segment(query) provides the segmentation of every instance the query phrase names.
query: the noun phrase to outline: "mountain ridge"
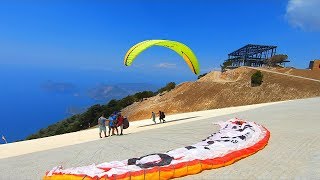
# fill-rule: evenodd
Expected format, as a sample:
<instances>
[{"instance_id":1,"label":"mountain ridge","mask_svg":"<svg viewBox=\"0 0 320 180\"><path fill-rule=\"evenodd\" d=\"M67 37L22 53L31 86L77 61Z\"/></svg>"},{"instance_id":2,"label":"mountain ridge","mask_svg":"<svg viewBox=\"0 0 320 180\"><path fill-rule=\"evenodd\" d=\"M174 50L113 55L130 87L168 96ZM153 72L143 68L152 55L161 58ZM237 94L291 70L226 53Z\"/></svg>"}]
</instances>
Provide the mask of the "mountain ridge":
<instances>
[{"instance_id":1,"label":"mountain ridge","mask_svg":"<svg viewBox=\"0 0 320 180\"><path fill-rule=\"evenodd\" d=\"M251 75L258 70L256 70L245 67L241 67L236 69L227 71L222 73L215 71L209 73L205 76L194 82L186 82L179 85L173 90L162 95L158 95L147 99L142 102L136 102L122 110L123 114L127 116L131 121L149 118L152 111L157 112L160 110L170 114L204 110L228 107L254 104L271 102L320 96L320 83L306 80L263 71L262 72L264 76L262 85L257 87L251 87ZM308 70L268 69L276 72L280 71L296 73L302 76L311 77L320 79L320 73L318 72Z\"/></svg>"}]
</instances>

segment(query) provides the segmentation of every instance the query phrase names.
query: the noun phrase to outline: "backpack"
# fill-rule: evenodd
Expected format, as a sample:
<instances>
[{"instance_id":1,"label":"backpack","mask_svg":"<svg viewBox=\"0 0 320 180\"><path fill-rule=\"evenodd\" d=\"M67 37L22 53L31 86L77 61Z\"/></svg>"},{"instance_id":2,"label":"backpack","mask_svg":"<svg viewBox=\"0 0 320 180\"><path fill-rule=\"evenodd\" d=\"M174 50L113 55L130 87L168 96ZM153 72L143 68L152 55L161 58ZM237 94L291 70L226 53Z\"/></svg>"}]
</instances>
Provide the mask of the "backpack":
<instances>
[{"instance_id":1,"label":"backpack","mask_svg":"<svg viewBox=\"0 0 320 180\"><path fill-rule=\"evenodd\" d=\"M166 117L165 116L164 112L161 112L161 115L162 119Z\"/></svg>"},{"instance_id":2,"label":"backpack","mask_svg":"<svg viewBox=\"0 0 320 180\"><path fill-rule=\"evenodd\" d=\"M127 118L124 118L123 121L123 129L127 129L129 126L129 122Z\"/></svg>"}]
</instances>

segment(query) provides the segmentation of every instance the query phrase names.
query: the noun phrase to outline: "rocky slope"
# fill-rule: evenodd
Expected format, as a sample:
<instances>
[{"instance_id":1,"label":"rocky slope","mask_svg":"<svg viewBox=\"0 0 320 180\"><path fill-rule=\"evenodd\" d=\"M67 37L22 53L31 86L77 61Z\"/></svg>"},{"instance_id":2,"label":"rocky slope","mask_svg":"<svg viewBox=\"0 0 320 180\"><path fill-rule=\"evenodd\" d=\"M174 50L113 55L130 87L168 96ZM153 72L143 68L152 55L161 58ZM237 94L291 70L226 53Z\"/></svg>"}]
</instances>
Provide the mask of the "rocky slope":
<instances>
[{"instance_id":1,"label":"rocky slope","mask_svg":"<svg viewBox=\"0 0 320 180\"><path fill-rule=\"evenodd\" d=\"M245 105L269 102L320 96L320 82L313 81L276 74L269 72L262 72L264 76L262 85L258 87L251 87L251 76L256 70L251 69L244 67L222 73L218 72L211 72L197 81L193 82L186 82L179 85L171 91L148 99L141 102L137 102L129 106L122 110L123 114L127 116L131 121L150 118L152 111L158 112L160 110L170 114L195 111L219 108ZM320 78L320 72L312 72L308 70L296 70L285 69L281 70L274 70L299 75L303 75L306 77Z\"/></svg>"}]
</instances>

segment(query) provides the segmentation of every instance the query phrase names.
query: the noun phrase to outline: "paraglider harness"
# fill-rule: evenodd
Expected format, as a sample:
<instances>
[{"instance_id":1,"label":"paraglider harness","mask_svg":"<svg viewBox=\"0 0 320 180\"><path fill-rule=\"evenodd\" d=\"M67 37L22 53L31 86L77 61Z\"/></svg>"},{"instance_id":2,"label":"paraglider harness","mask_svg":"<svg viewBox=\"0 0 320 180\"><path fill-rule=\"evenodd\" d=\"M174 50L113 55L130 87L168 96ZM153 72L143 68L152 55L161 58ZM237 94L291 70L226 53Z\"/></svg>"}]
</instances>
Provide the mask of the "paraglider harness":
<instances>
[{"instance_id":1,"label":"paraglider harness","mask_svg":"<svg viewBox=\"0 0 320 180\"><path fill-rule=\"evenodd\" d=\"M127 118L128 117L124 117L123 122L123 129L127 129L129 126L129 122Z\"/></svg>"},{"instance_id":2,"label":"paraglider harness","mask_svg":"<svg viewBox=\"0 0 320 180\"><path fill-rule=\"evenodd\" d=\"M161 119L163 120L165 117L165 115L163 111L161 111L160 118Z\"/></svg>"},{"instance_id":3,"label":"paraglider harness","mask_svg":"<svg viewBox=\"0 0 320 180\"><path fill-rule=\"evenodd\" d=\"M165 115L163 111L162 113L162 119L166 118L165 117Z\"/></svg>"}]
</instances>

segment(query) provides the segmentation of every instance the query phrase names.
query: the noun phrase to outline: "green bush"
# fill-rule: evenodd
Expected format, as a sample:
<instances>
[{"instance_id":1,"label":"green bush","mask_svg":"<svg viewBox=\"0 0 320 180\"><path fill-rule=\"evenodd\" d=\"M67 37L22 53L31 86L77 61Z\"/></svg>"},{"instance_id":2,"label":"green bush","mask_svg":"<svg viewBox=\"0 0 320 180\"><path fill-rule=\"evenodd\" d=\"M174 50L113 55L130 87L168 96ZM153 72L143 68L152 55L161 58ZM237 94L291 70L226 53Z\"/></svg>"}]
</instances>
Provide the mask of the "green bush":
<instances>
[{"instance_id":1,"label":"green bush","mask_svg":"<svg viewBox=\"0 0 320 180\"><path fill-rule=\"evenodd\" d=\"M251 85L252 87L259 86L262 84L263 80L262 81L263 77L263 73L262 75L261 71L256 71L253 75L252 73L251 80Z\"/></svg>"},{"instance_id":2,"label":"green bush","mask_svg":"<svg viewBox=\"0 0 320 180\"><path fill-rule=\"evenodd\" d=\"M165 87L164 87L158 90L157 93L159 94L166 91L168 92L173 89L175 88L176 84L173 82L168 83Z\"/></svg>"},{"instance_id":3,"label":"green bush","mask_svg":"<svg viewBox=\"0 0 320 180\"><path fill-rule=\"evenodd\" d=\"M272 67L276 67L277 65L282 63L288 59L288 56L284 54L278 54L280 55L275 55L270 58L266 60L265 64L267 64L267 65Z\"/></svg>"},{"instance_id":4,"label":"green bush","mask_svg":"<svg viewBox=\"0 0 320 180\"><path fill-rule=\"evenodd\" d=\"M226 60L225 63L224 61L222 65L220 65L221 69L221 72L224 72L227 67L232 65L232 61L230 60Z\"/></svg>"},{"instance_id":5,"label":"green bush","mask_svg":"<svg viewBox=\"0 0 320 180\"><path fill-rule=\"evenodd\" d=\"M142 99L151 97L155 95L152 91L142 91L144 92L139 92L134 95L135 96L137 100L142 100Z\"/></svg>"}]
</instances>

